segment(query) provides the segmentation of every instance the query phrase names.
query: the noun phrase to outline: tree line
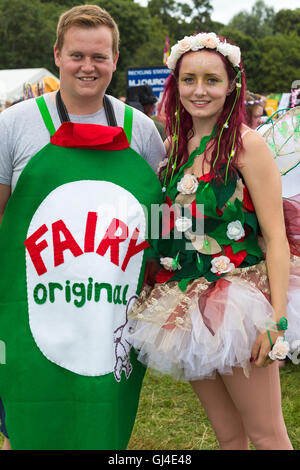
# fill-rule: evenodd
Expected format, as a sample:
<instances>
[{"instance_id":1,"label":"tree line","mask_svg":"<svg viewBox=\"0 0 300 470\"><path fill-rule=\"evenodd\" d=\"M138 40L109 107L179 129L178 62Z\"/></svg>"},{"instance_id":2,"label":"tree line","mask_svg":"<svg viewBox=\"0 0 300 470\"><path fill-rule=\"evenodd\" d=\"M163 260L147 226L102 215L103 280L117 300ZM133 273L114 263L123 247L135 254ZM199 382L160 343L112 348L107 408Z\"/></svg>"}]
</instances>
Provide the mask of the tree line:
<instances>
[{"instance_id":1,"label":"tree line","mask_svg":"<svg viewBox=\"0 0 300 470\"><path fill-rule=\"evenodd\" d=\"M275 13L273 8L266 5L263 0L258 0L250 12L242 11L233 17L227 25L213 21L211 17L213 10L210 0L191 0L187 3L183 0L149 0L146 8L133 0L101 0L96 1L64 0L60 1L42 0L0 0L0 69L45 67L53 73L58 74L53 59L53 45L55 40L57 20L61 13L67 9L79 4L96 4L108 10L118 24L121 38L119 62L109 92L117 96L125 94L126 88L126 71L128 67L147 67L163 65L163 52L167 35L171 45L184 36L199 32L213 31L239 45L242 51L243 62L247 77L249 90L259 93L276 93L289 92L293 81L300 79L300 8L292 10L283 9Z\"/></svg>"}]
</instances>

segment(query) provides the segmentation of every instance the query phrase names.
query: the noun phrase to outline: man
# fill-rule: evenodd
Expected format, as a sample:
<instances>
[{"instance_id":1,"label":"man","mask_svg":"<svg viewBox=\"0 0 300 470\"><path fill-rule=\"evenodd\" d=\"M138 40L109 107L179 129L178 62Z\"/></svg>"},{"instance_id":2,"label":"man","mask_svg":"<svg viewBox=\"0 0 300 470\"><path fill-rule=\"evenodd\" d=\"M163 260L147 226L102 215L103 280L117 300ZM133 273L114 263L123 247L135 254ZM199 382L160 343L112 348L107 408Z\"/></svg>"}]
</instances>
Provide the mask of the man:
<instances>
[{"instance_id":1,"label":"man","mask_svg":"<svg viewBox=\"0 0 300 470\"><path fill-rule=\"evenodd\" d=\"M158 118L154 115L157 99L149 85L140 85L142 86L128 87L127 90L127 96L126 103L131 106L142 111L145 114L153 120L161 137L164 141L166 137L165 134L165 129L163 124L156 119Z\"/></svg>"},{"instance_id":2,"label":"man","mask_svg":"<svg viewBox=\"0 0 300 470\"><path fill-rule=\"evenodd\" d=\"M142 285L146 256L147 218L145 214L152 204L160 201L160 186L154 172L164 155L164 147L153 122L144 115L105 93L117 65L119 35L117 25L106 11L95 5L77 6L63 14L59 20L54 51L55 62L60 71L60 91L44 95L43 99L25 101L3 112L0 117L0 216L3 220L0 228L1 266L6 278L1 279L0 331L7 350L7 364L0 366L0 391L6 415L7 430L13 449L126 449L134 421L144 369L137 362L123 336L127 320L127 313Z\"/></svg>"}]
</instances>

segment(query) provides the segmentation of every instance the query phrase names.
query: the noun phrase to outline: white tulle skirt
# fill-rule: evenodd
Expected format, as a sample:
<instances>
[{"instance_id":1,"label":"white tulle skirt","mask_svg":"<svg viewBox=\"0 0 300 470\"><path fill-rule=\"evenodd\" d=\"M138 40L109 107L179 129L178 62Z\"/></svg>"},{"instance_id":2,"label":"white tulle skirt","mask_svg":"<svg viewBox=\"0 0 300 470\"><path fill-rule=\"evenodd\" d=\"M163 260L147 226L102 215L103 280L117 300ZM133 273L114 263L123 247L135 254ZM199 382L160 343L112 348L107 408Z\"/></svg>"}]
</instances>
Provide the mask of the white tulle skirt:
<instances>
[{"instance_id":1,"label":"white tulle skirt","mask_svg":"<svg viewBox=\"0 0 300 470\"><path fill-rule=\"evenodd\" d=\"M223 374L232 374L232 367L242 367L246 376L249 376L251 351L257 335L269 328L272 315L269 287L265 262L246 268L238 268L211 284L203 278L190 282L185 292L180 291L176 282L157 284L152 289L145 287L128 316L127 339L139 353L138 359L147 366L162 373L171 375L177 380L189 381L215 377L216 372ZM288 319L288 329L285 336L291 346L300 340L300 258L292 255L288 296L288 303L286 315Z\"/></svg>"}]
</instances>

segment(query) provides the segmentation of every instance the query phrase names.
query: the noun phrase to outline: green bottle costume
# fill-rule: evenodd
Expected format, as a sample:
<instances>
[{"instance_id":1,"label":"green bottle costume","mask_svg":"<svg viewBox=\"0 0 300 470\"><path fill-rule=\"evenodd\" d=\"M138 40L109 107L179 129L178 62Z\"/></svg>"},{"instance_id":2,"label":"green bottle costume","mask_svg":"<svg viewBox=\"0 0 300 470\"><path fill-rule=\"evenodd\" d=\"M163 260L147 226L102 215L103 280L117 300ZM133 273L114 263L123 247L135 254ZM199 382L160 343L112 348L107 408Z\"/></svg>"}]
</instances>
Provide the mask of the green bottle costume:
<instances>
[{"instance_id":1,"label":"green bottle costume","mask_svg":"<svg viewBox=\"0 0 300 470\"><path fill-rule=\"evenodd\" d=\"M56 133L43 97L37 100L44 121L51 135L51 141L31 159L23 171L6 208L0 230L0 262L2 273L0 284L0 338L6 346L6 365L0 365L0 388L6 414L6 425L13 449L125 449L129 441L137 410L139 395L145 369L138 361L122 335L127 319L127 311L142 287L147 253L148 214L151 204L161 202L161 187L155 174L146 161L130 147L132 116L127 106L124 119L124 128L70 123L63 123Z\"/></svg>"}]
</instances>

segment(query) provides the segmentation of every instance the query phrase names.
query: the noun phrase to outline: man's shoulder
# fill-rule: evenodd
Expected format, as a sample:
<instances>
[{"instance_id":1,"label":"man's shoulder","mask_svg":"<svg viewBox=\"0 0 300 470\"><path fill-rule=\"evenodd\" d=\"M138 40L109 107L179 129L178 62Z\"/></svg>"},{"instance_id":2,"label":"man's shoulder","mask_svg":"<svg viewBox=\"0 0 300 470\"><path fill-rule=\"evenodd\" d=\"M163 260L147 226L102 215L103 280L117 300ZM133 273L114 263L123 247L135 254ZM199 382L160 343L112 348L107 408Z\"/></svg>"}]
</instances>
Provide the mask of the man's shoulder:
<instances>
[{"instance_id":1,"label":"man's shoulder","mask_svg":"<svg viewBox=\"0 0 300 470\"><path fill-rule=\"evenodd\" d=\"M6 109L0 114L0 119L4 125L9 126L10 128L15 126L22 127L22 124L27 125L38 116L39 111L36 103L34 98L33 98L17 103Z\"/></svg>"},{"instance_id":2,"label":"man's shoulder","mask_svg":"<svg viewBox=\"0 0 300 470\"><path fill-rule=\"evenodd\" d=\"M1 117L5 117L7 119L11 118L16 116L23 115L31 110L35 109L37 105L36 104L36 99L34 98L30 98L30 99L19 102L7 108L1 113Z\"/></svg>"}]
</instances>

